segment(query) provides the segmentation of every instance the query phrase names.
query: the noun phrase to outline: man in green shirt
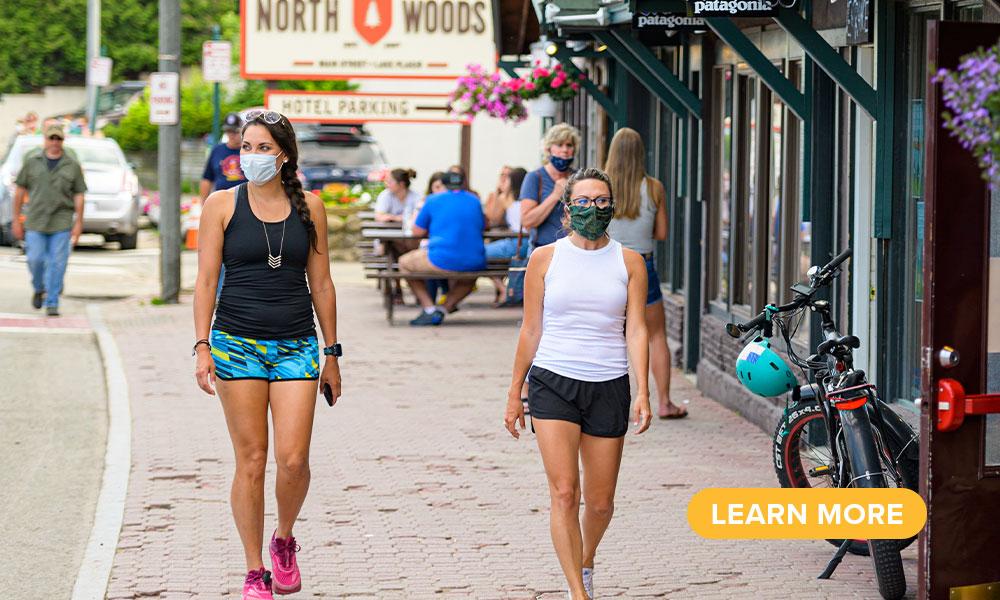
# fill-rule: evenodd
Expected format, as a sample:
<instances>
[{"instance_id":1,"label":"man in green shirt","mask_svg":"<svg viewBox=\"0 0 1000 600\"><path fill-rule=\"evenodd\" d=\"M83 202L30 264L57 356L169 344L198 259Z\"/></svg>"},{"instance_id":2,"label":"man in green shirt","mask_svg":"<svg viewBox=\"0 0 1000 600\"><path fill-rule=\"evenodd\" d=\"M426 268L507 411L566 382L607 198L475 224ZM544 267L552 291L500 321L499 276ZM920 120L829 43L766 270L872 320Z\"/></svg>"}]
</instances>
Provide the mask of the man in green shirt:
<instances>
[{"instance_id":1,"label":"man in green shirt","mask_svg":"<svg viewBox=\"0 0 1000 600\"><path fill-rule=\"evenodd\" d=\"M62 125L52 124L44 128L44 149L27 153L15 182L16 186L13 207L13 233L16 239L23 239L34 291L31 304L37 309L45 305L48 316L59 316L59 297L71 247L76 244L83 227L84 194L86 187L81 166L74 157L63 151L65 136ZM30 201L27 206L25 222L21 224L21 214L26 195Z\"/></svg>"}]
</instances>

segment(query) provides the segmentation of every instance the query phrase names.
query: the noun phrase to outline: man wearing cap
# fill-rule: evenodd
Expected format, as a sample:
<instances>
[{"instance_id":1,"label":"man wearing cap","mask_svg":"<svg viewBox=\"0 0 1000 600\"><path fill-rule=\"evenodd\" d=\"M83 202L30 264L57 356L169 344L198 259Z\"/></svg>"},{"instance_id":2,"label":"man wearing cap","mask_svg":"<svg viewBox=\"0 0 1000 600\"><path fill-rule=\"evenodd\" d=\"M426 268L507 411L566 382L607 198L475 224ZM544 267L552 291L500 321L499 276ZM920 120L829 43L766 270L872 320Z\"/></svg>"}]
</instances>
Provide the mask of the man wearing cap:
<instances>
[{"instance_id":1,"label":"man wearing cap","mask_svg":"<svg viewBox=\"0 0 1000 600\"><path fill-rule=\"evenodd\" d=\"M236 113L228 113L223 121L223 129L226 140L217 144L212 149L205 167L199 190L200 201L203 205L211 191L228 189L236 186L246 181L240 166L240 154L241 138L240 131L242 124L240 116Z\"/></svg>"},{"instance_id":2,"label":"man wearing cap","mask_svg":"<svg viewBox=\"0 0 1000 600\"><path fill-rule=\"evenodd\" d=\"M23 239L34 291L31 304L37 309L44 305L49 316L59 316L59 299L71 247L76 244L83 228L84 194L87 188L79 161L63 150L65 135L61 124L50 124L44 128L44 144L42 150L28 152L15 182L16 188L13 205L13 233L16 239ZM30 200L23 226L20 220L26 194Z\"/></svg>"}]
</instances>

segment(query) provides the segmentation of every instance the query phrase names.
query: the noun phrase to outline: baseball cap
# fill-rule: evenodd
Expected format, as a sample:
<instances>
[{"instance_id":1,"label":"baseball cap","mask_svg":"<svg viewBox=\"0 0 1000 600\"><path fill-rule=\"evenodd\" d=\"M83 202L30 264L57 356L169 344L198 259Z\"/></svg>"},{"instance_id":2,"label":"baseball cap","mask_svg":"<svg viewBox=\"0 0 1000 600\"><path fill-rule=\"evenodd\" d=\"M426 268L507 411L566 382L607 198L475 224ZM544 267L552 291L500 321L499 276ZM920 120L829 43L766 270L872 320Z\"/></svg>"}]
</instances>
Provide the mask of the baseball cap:
<instances>
[{"instance_id":1,"label":"baseball cap","mask_svg":"<svg viewBox=\"0 0 1000 600\"><path fill-rule=\"evenodd\" d=\"M62 139L65 139L65 135L63 127L61 124L53 123L45 127L43 136L47 138L54 135Z\"/></svg>"},{"instance_id":2,"label":"baseball cap","mask_svg":"<svg viewBox=\"0 0 1000 600\"><path fill-rule=\"evenodd\" d=\"M242 126L242 120L238 113L228 113L223 120L223 131L238 131Z\"/></svg>"},{"instance_id":3,"label":"baseball cap","mask_svg":"<svg viewBox=\"0 0 1000 600\"><path fill-rule=\"evenodd\" d=\"M456 190L460 189L464 186L465 180L464 176L460 173L454 172L448 172L443 175L442 182L449 190Z\"/></svg>"}]
</instances>

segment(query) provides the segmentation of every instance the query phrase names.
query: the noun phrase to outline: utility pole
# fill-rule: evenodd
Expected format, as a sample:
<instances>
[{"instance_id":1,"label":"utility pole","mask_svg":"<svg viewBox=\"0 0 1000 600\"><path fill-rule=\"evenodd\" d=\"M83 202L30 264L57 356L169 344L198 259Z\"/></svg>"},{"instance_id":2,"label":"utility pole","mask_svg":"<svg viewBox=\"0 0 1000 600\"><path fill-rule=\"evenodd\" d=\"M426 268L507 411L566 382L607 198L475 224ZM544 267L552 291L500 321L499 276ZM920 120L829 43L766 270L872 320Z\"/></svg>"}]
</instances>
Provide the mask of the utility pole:
<instances>
[{"instance_id":1,"label":"utility pole","mask_svg":"<svg viewBox=\"0 0 1000 600\"><path fill-rule=\"evenodd\" d=\"M215 144L219 143L221 135L220 124L220 83L217 81L213 83L213 110L212 127L211 142L210 146L214 147ZM221 40L221 27L217 24L212 27L212 40Z\"/></svg>"},{"instance_id":2,"label":"utility pole","mask_svg":"<svg viewBox=\"0 0 1000 600\"><path fill-rule=\"evenodd\" d=\"M161 214L160 232L161 254L161 300L166 303L173 304L178 302L180 287L180 253L181 249L180 228L180 115L178 106L178 119L175 125L159 125L158 146L158 172ZM179 73L181 48L180 37L180 0L159 0L159 71Z\"/></svg>"},{"instance_id":3,"label":"utility pole","mask_svg":"<svg viewBox=\"0 0 1000 600\"><path fill-rule=\"evenodd\" d=\"M87 115L90 120L89 124L91 131L95 131L96 123L98 88L89 76L93 59L100 56L101 46L100 42L101 34L101 0L87 0L87 34L86 55L88 76L87 81Z\"/></svg>"}]
</instances>

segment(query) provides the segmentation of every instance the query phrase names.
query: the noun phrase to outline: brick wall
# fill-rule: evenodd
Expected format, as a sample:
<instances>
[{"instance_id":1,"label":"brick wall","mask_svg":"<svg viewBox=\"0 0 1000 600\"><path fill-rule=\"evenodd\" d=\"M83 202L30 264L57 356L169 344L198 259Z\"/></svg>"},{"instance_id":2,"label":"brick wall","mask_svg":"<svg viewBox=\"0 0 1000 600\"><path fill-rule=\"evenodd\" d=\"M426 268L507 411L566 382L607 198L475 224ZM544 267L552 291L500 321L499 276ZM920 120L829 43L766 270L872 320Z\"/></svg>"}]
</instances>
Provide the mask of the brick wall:
<instances>
[{"instance_id":1,"label":"brick wall","mask_svg":"<svg viewBox=\"0 0 1000 600\"><path fill-rule=\"evenodd\" d=\"M725 321L711 314L703 314L701 320L701 357L698 367L698 387L703 393L736 412L768 433L773 432L783 413L786 399L782 397L776 398L761 398L747 391L737 380L734 373L734 365L743 345L740 341L729 336L725 331ZM805 348L796 346L796 350L801 356L806 352ZM775 348L786 360L784 353Z\"/></svg>"},{"instance_id":2,"label":"brick wall","mask_svg":"<svg viewBox=\"0 0 1000 600\"><path fill-rule=\"evenodd\" d=\"M669 292L664 289L664 305L668 343L671 353L672 361L673 365L678 367L682 366L683 358L682 354L683 346L683 325L685 301L683 295Z\"/></svg>"}]
</instances>

